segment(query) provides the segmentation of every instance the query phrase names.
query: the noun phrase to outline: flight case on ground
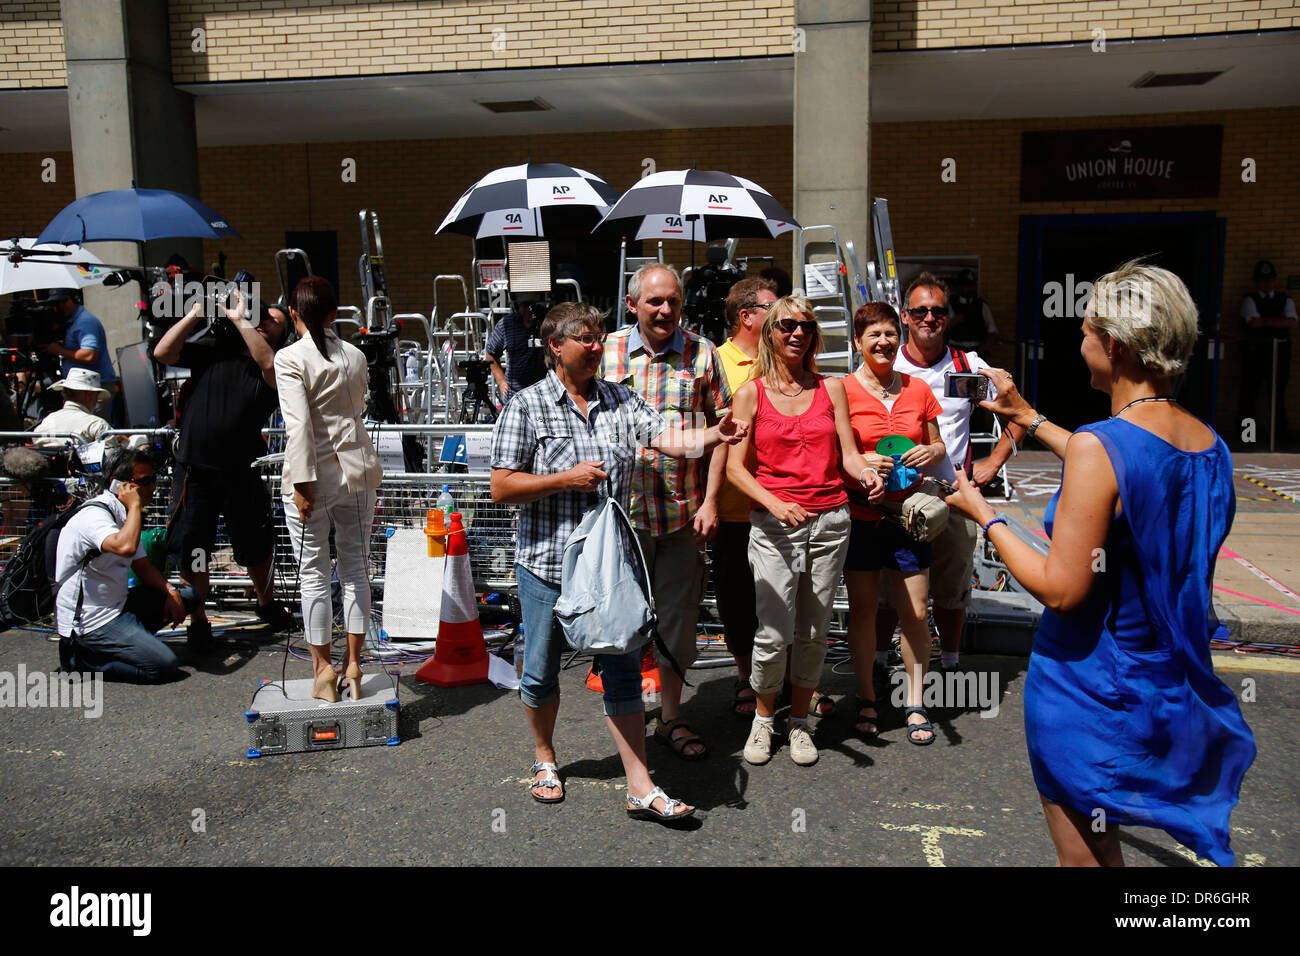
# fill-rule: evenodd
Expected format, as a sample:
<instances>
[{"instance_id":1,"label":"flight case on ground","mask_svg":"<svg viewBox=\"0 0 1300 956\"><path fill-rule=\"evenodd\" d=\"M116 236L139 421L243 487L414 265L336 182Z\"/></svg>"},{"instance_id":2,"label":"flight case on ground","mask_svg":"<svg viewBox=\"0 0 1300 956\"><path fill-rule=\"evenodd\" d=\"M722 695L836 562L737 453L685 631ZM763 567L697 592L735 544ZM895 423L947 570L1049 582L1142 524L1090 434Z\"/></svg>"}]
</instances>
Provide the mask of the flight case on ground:
<instances>
[{"instance_id":1,"label":"flight case on ground","mask_svg":"<svg viewBox=\"0 0 1300 956\"><path fill-rule=\"evenodd\" d=\"M396 683L385 673L363 674L361 700L342 699L332 704L311 697L313 680L263 681L245 715L249 732L247 757L254 758L269 754L299 753L357 747L398 745L397 724L400 707Z\"/></svg>"}]
</instances>

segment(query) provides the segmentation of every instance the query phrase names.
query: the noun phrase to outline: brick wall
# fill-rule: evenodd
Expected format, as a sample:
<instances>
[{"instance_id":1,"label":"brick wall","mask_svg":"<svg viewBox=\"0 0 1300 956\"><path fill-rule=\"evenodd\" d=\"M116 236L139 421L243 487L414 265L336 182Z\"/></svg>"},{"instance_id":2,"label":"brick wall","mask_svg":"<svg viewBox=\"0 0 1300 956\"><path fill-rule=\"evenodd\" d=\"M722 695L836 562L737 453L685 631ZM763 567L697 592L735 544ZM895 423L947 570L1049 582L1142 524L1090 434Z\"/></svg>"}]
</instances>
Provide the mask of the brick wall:
<instances>
[{"instance_id":1,"label":"brick wall","mask_svg":"<svg viewBox=\"0 0 1300 956\"><path fill-rule=\"evenodd\" d=\"M174 78L178 82L229 81L318 76L345 76L529 67L783 55L792 52L793 0L665 0L632 7L615 0L395 0L385 3L359 3L354 0L170 0L169 9ZM1300 4L1287 0L1224 0L1208 3L1131 0L1017 0L992 3L981 0L875 0L873 46L876 51L1065 42L1091 42L1100 28L1110 40L1293 28L1300 27ZM63 39L58 0L16 0L0 7L0 88L64 87ZM203 30L204 52L196 51L195 29Z\"/></svg>"},{"instance_id":2,"label":"brick wall","mask_svg":"<svg viewBox=\"0 0 1300 956\"><path fill-rule=\"evenodd\" d=\"M368 5L347 0L290 0L281 6L261 8L241 0L171 0L173 73L178 82L375 74L656 61L790 54L793 23L793 0L698 0L629 5L616 0L414 1ZM1207 3L1130 0L1064 0L1050 4L1033 0L877 0L873 5L873 47L876 51L1065 42L1092 42L1098 28L1111 40L1290 28L1300 26L1300 5L1289 0L1223 0ZM192 47L195 28L206 30L207 52L197 54Z\"/></svg>"},{"instance_id":3,"label":"brick wall","mask_svg":"<svg viewBox=\"0 0 1300 956\"><path fill-rule=\"evenodd\" d=\"M999 3L970 0L877 0L873 4L873 51L1047 43L1091 42L1099 36L1092 31L1102 29L1106 40L1164 37L1300 27L1300 4L1287 0L1222 0L1218 2L1149 2L1145 0L1062 0L1053 3L1040 0L1005 0Z\"/></svg>"},{"instance_id":4,"label":"brick wall","mask_svg":"<svg viewBox=\"0 0 1300 956\"><path fill-rule=\"evenodd\" d=\"M342 76L701 59L790 54L793 7L791 0L696 0L629 5L618 0L464 0L358 3L347 0L292 0L279 4L250 4L241 0L170 0L173 74L177 82L220 81L309 76ZM206 30L206 53L194 52L194 29Z\"/></svg>"},{"instance_id":5,"label":"brick wall","mask_svg":"<svg viewBox=\"0 0 1300 956\"><path fill-rule=\"evenodd\" d=\"M0 89L52 87L66 86L63 33L58 0L8 0L0 6Z\"/></svg>"}]
</instances>

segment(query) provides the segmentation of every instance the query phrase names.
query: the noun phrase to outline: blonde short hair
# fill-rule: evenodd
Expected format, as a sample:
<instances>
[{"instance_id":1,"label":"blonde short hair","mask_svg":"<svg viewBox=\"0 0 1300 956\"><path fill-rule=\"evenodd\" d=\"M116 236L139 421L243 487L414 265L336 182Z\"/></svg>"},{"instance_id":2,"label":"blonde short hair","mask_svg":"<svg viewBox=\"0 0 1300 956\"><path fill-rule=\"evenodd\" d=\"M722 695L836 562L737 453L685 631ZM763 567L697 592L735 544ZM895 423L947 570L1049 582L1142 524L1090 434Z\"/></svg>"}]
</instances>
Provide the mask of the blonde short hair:
<instances>
[{"instance_id":1,"label":"blonde short hair","mask_svg":"<svg viewBox=\"0 0 1300 956\"><path fill-rule=\"evenodd\" d=\"M1085 312L1085 318L1093 328L1125 347L1145 369L1158 377L1170 377L1184 372L1198 338L1198 310L1186 286L1178 276L1166 269L1133 260L1097 280Z\"/></svg>"}]
</instances>

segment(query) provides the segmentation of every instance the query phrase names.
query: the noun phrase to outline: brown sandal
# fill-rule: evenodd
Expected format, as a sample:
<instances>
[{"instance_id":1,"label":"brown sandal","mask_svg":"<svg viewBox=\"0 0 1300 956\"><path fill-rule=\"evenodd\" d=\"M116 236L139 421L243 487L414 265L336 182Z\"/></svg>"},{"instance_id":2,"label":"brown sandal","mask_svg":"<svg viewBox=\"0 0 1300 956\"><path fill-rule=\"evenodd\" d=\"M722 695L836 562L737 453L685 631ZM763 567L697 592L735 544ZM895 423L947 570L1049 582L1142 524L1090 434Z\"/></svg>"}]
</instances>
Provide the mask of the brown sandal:
<instances>
[{"instance_id":1,"label":"brown sandal","mask_svg":"<svg viewBox=\"0 0 1300 956\"><path fill-rule=\"evenodd\" d=\"M819 691L814 690L809 706L809 715L820 718L829 717L834 714L836 705L835 701L828 694L824 694ZM823 704L828 705L828 709L824 711L821 709Z\"/></svg>"},{"instance_id":2,"label":"brown sandal","mask_svg":"<svg viewBox=\"0 0 1300 956\"><path fill-rule=\"evenodd\" d=\"M653 736L657 742L672 749L682 760L693 761L703 759L707 754L708 750L702 739L694 733L681 717L666 722L660 715ZM685 747L696 744L700 749L694 753L687 753ZM681 736L676 733L683 730Z\"/></svg>"},{"instance_id":3,"label":"brown sandal","mask_svg":"<svg viewBox=\"0 0 1300 956\"><path fill-rule=\"evenodd\" d=\"M757 696L748 680L737 678L735 682L731 710L737 716L747 720L752 720L756 711ZM749 696L742 696L745 691L749 691Z\"/></svg>"}]
</instances>

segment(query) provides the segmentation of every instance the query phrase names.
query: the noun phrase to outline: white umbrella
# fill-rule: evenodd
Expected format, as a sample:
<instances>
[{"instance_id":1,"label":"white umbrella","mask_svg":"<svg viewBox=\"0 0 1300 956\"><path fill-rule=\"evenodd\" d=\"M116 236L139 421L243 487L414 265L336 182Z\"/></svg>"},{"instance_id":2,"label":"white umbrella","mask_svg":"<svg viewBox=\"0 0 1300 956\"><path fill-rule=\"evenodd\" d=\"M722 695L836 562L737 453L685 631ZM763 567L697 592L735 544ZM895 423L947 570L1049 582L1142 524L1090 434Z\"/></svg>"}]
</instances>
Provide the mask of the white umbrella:
<instances>
[{"instance_id":1,"label":"white umbrella","mask_svg":"<svg viewBox=\"0 0 1300 956\"><path fill-rule=\"evenodd\" d=\"M619 194L604 179L587 171L562 164L532 162L494 170L467 189L444 219L437 232L453 232L476 238L493 236L514 237L585 237Z\"/></svg>"},{"instance_id":2,"label":"white umbrella","mask_svg":"<svg viewBox=\"0 0 1300 956\"><path fill-rule=\"evenodd\" d=\"M767 190L750 180L723 172L691 169L658 172L638 181L618 200L593 231L601 235L620 234L630 239L683 239L703 242L716 239L752 237L773 238L799 227L793 218Z\"/></svg>"},{"instance_id":3,"label":"white umbrella","mask_svg":"<svg viewBox=\"0 0 1300 956\"><path fill-rule=\"evenodd\" d=\"M49 243L40 244L35 238L21 238L0 243L0 295L37 289L80 288L99 284L111 272L98 257L80 247Z\"/></svg>"}]
</instances>

